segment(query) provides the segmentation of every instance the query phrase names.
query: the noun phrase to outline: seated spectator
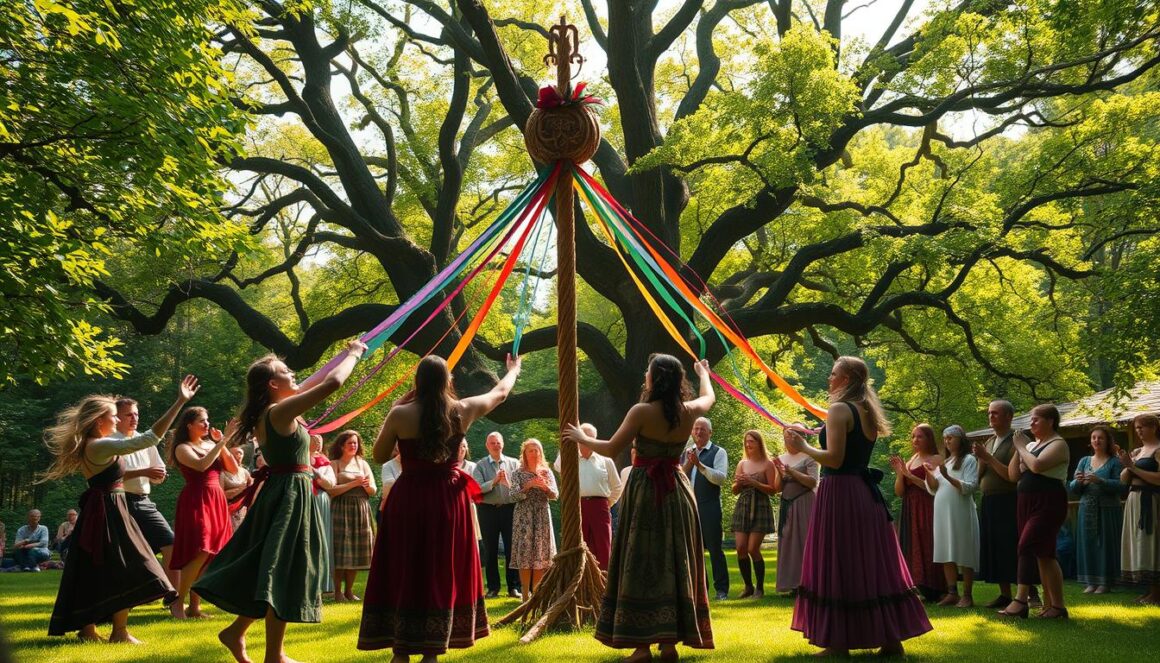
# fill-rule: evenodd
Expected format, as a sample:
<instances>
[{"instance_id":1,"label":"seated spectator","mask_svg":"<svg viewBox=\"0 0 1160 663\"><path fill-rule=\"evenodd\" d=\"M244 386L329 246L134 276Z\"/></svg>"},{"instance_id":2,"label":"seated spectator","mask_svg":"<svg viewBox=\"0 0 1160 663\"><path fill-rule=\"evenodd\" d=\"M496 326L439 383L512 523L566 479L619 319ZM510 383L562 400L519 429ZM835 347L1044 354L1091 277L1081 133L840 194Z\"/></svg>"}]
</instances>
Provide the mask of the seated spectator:
<instances>
[{"instance_id":1,"label":"seated spectator","mask_svg":"<svg viewBox=\"0 0 1160 663\"><path fill-rule=\"evenodd\" d=\"M14 557L19 567L25 571L40 571L39 564L47 560L52 556L49 547L49 533L47 527L40 525L41 513L37 508L29 511L27 524L21 527L17 531L14 543Z\"/></svg>"},{"instance_id":2,"label":"seated spectator","mask_svg":"<svg viewBox=\"0 0 1160 663\"><path fill-rule=\"evenodd\" d=\"M60 555L62 562L66 559L71 538L78 515L76 509L69 509L66 514L66 520L62 522L59 526L52 544L52 546Z\"/></svg>"}]
</instances>

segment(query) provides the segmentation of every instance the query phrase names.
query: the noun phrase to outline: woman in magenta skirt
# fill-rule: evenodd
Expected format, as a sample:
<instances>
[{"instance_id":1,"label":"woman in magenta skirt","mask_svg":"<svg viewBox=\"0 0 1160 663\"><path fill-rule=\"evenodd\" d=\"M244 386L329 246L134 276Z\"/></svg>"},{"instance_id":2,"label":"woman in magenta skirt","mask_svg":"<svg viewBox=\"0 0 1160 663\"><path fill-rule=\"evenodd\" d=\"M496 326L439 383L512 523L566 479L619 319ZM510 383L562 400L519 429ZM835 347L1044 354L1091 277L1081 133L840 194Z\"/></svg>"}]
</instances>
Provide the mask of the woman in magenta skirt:
<instances>
[{"instance_id":1,"label":"woman in magenta skirt","mask_svg":"<svg viewBox=\"0 0 1160 663\"><path fill-rule=\"evenodd\" d=\"M795 601L792 625L813 644L824 648L823 654L844 655L851 649L879 648L882 655L903 655L902 641L932 630L900 549L878 482L883 476L868 466L876 438L891 432L876 394L868 382L867 364L855 357L839 357L829 376L830 407L820 439L821 450L804 444L803 451L822 464L822 477L806 542L801 583Z\"/></svg>"}]
</instances>

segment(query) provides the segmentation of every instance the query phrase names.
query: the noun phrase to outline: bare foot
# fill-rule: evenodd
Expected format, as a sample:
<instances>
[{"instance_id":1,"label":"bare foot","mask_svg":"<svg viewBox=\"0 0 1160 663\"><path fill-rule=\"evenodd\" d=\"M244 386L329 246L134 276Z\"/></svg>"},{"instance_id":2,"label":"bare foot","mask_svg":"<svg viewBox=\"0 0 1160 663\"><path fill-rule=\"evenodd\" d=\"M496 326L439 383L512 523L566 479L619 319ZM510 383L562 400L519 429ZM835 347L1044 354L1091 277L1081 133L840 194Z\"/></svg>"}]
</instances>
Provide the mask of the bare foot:
<instances>
[{"instance_id":1,"label":"bare foot","mask_svg":"<svg viewBox=\"0 0 1160 663\"><path fill-rule=\"evenodd\" d=\"M114 632L110 635L109 642L112 643L124 643L136 645L140 645L144 643L130 634L126 631L121 632Z\"/></svg>"},{"instance_id":2,"label":"bare foot","mask_svg":"<svg viewBox=\"0 0 1160 663\"><path fill-rule=\"evenodd\" d=\"M99 635L96 630L94 625L87 625L77 633L78 639L85 642L105 642L105 638Z\"/></svg>"},{"instance_id":3,"label":"bare foot","mask_svg":"<svg viewBox=\"0 0 1160 663\"><path fill-rule=\"evenodd\" d=\"M237 663L252 663L248 656L246 651L244 631L237 628L232 624L219 632L218 636L219 642L221 642L233 656Z\"/></svg>"},{"instance_id":4,"label":"bare foot","mask_svg":"<svg viewBox=\"0 0 1160 663\"><path fill-rule=\"evenodd\" d=\"M660 646L660 660L668 662L679 660L679 656L675 645L669 644Z\"/></svg>"},{"instance_id":5,"label":"bare foot","mask_svg":"<svg viewBox=\"0 0 1160 663\"><path fill-rule=\"evenodd\" d=\"M650 661L652 657L651 652L646 648L637 648L634 652L623 660L626 663L640 663L646 661Z\"/></svg>"},{"instance_id":6,"label":"bare foot","mask_svg":"<svg viewBox=\"0 0 1160 663\"><path fill-rule=\"evenodd\" d=\"M344 595L346 601L356 602L361 600L360 597L352 593L348 593Z\"/></svg>"},{"instance_id":7,"label":"bare foot","mask_svg":"<svg viewBox=\"0 0 1160 663\"><path fill-rule=\"evenodd\" d=\"M341 594L337 593L334 596L334 602L339 603L344 602L347 600Z\"/></svg>"},{"instance_id":8,"label":"bare foot","mask_svg":"<svg viewBox=\"0 0 1160 663\"><path fill-rule=\"evenodd\" d=\"M969 608L974 606L973 598L968 596L963 598L954 606L957 608Z\"/></svg>"},{"instance_id":9,"label":"bare foot","mask_svg":"<svg viewBox=\"0 0 1160 663\"><path fill-rule=\"evenodd\" d=\"M207 612L203 612L199 610L191 610L186 612L186 617L190 619L208 619L213 615Z\"/></svg>"},{"instance_id":10,"label":"bare foot","mask_svg":"<svg viewBox=\"0 0 1160 663\"><path fill-rule=\"evenodd\" d=\"M1100 585L1102 586L1097 586L1093 593L1096 594L1105 594L1111 592L1107 586Z\"/></svg>"},{"instance_id":11,"label":"bare foot","mask_svg":"<svg viewBox=\"0 0 1160 663\"><path fill-rule=\"evenodd\" d=\"M815 657L828 657L849 658L849 650L845 649L830 648L826 648L815 654Z\"/></svg>"},{"instance_id":12,"label":"bare foot","mask_svg":"<svg viewBox=\"0 0 1160 663\"><path fill-rule=\"evenodd\" d=\"M169 610L173 619L186 619L187 617L183 606L180 601L175 601L169 605Z\"/></svg>"}]
</instances>

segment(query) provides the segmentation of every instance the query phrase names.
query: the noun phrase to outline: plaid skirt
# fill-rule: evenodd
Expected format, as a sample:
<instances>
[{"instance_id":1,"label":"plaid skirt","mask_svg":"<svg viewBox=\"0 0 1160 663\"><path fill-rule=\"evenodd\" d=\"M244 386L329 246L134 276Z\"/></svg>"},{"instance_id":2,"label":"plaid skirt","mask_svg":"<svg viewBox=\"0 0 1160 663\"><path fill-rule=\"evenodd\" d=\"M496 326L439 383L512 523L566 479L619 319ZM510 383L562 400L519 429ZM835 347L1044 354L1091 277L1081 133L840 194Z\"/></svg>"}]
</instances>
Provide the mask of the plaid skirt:
<instances>
[{"instance_id":1,"label":"plaid skirt","mask_svg":"<svg viewBox=\"0 0 1160 663\"><path fill-rule=\"evenodd\" d=\"M352 490L332 499L331 512L333 532L333 553L334 569L369 569L371 564L374 535L372 514L369 500L364 491Z\"/></svg>"},{"instance_id":2,"label":"plaid skirt","mask_svg":"<svg viewBox=\"0 0 1160 663\"><path fill-rule=\"evenodd\" d=\"M752 488L746 488L739 496L734 508L731 531L736 532L769 534L776 531L771 501L770 497Z\"/></svg>"}]
</instances>

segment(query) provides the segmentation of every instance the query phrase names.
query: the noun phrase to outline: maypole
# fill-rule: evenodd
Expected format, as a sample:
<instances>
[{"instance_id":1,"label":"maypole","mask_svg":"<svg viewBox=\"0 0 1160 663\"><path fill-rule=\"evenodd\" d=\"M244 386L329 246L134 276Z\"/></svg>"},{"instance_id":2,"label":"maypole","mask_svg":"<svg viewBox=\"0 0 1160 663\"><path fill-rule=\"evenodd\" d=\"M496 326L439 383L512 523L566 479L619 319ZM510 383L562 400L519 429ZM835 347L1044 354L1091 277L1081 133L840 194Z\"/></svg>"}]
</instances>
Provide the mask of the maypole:
<instances>
[{"instance_id":1,"label":"maypole","mask_svg":"<svg viewBox=\"0 0 1160 663\"><path fill-rule=\"evenodd\" d=\"M525 128L525 141L532 158L543 165L563 162L555 188L558 263L557 268L558 307L557 329L558 391L559 424L561 433L568 424L579 424L576 326L575 231L572 165L584 163L596 152L600 138L599 126L587 104L571 86L571 65L584 63L578 52L578 30L563 17L549 32L549 51L544 60L547 66L556 65L557 86L541 90L540 99ZM596 621L606 582L597 561L582 541L578 471L578 449L574 442L561 441L561 474L559 499L561 508L561 549L531 599L500 620L498 624L537 620L521 640L527 644L546 628L562 621L573 627Z\"/></svg>"}]
</instances>

